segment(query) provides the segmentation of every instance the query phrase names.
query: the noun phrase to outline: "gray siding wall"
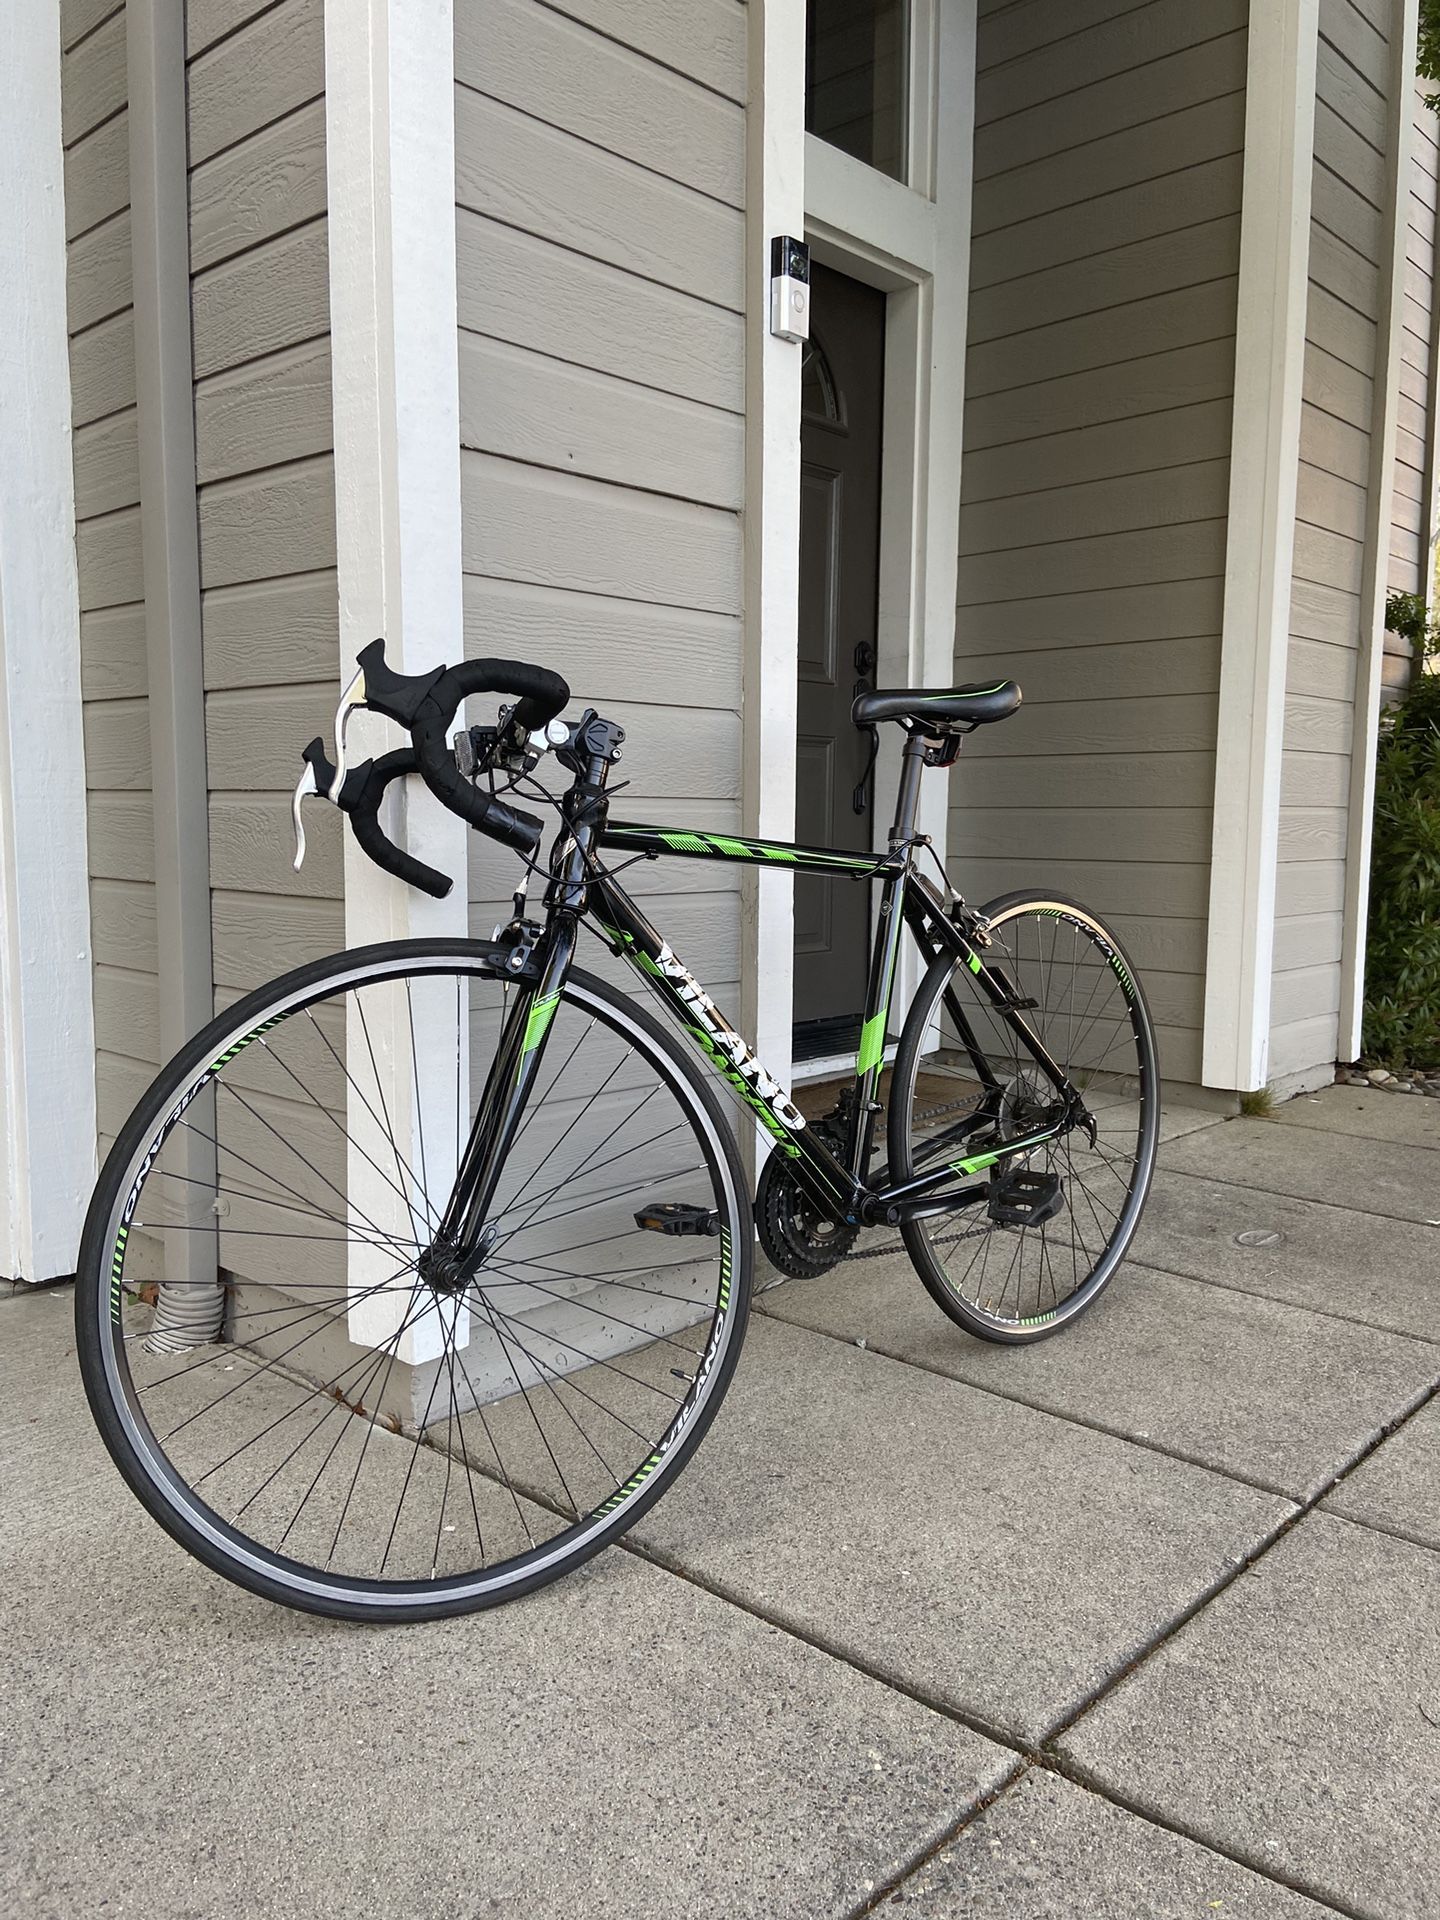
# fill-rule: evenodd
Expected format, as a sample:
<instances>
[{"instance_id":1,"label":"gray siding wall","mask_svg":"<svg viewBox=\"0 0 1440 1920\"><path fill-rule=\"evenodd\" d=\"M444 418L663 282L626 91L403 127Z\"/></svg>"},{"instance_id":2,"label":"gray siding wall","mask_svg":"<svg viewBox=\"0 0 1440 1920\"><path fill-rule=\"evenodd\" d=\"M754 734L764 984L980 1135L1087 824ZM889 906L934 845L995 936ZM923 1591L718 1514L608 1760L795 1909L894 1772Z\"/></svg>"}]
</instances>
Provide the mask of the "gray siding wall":
<instances>
[{"instance_id":1,"label":"gray siding wall","mask_svg":"<svg viewBox=\"0 0 1440 1920\"><path fill-rule=\"evenodd\" d=\"M133 345L125 6L90 0L66 0L61 7L62 95L74 460L97 1055L98 1124L106 1146L159 1061L153 829Z\"/></svg>"},{"instance_id":2,"label":"gray siding wall","mask_svg":"<svg viewBox=\"0 0 1440 1920\"><path fill-rule=\"evenodd\" d=\"M1406 236L1405 311L1388 586L1399 591L1424 594L1433 584L1426 579L1434 563L1429 496L1433 478L1431 471L1437 314L1434 288L1437 190L1437 124L1435 114L1423 104L1431 83L1418 83L1415 90L1413 151ZM1387 696L1398 697L1409 683L1411 667L1410 645L1398 639L1387 640L1383 684Z\"/></svg>"},{"instance_id":3,"label":"gray siding wall","mask_svg":"<svg viewBox=\"0 0 1440 1920\"><path fill-rule=\"evenodd\" d=\"M289 800L308 738L330 730L339 672L325 184L323 3L316 0L189 0L187 16L194 389L210 799L212 918L216 996L221 1004L274 973L343 944L341 821L330 809L313 808L307 820L311 851L302 874L293 874Z\"/></svg>"},{"instance_id":4,"label":"gray siding wall","mask_svg":"<svg viewBox=\"0 0 1440 1920\"><path fill-rule=\"evenodd\" d=\"M1389 0L1321 0L1303 407L1282 778L1275 957L1271 1013L1271 1075L1277 1078L1334 1060L1338 1034L1347 814L1376 367L1380 280L1388 252L1389 216L1385 206L1391 56L1386 33L1400 9Z\"/></svg>"},{"instance_id":5,"label":"gray siding wall","mask_svg":"<svg viewBox=\"0 0 1440 1920\"><path fill-rule=\"evenodd\" d=\"M221 1002L280 969L342 942L338 820L316 818L305 876L290 873L288 801L302 744L329 721L338 671L325 213L322 0L193 0L186 6L197 491L201 543L216 994ZM158 1064L157 934L133 339L124 4L64 0L62 85L74 437L101 1141L107 1144Z\"/></svg>"},{"instance_id":6,"label":"gray siding wall","mask_svg":"<svg viewBox=\"0 0 1440 1920\"><path fill-rule=\"evenodd\" d=\"M577 706L592 703L627 727L620 816L737 829L740 773L745 9L734 0L558 0L456 0L457 222L466 652L534 660L566 673ZM679 951L729 1007L738 999L739 919L735 875L718 866L635 868L626 881L647 896ZM508 913L516 861L476 840L472 876L475 927L485 932Z\"/></svg>"},{"instance_id":7,"label":"gray siding wall","mask_svg":"<svg viewBox=\"0 0 1440 1920\"><path fill-rule=\"evenodd\" d=\"M1146 976L1167 1078L1197 1082L1200 1069L1245 108L1247 0L1150 0L980 0L976 160L956 651L956 683L1008 673L1023 685L1026 703L1016 718L969 741L954 782L949 844L958 883L977 901L1027 882L1067 888L1113 919Z\"/></svg>"}]
</instances>

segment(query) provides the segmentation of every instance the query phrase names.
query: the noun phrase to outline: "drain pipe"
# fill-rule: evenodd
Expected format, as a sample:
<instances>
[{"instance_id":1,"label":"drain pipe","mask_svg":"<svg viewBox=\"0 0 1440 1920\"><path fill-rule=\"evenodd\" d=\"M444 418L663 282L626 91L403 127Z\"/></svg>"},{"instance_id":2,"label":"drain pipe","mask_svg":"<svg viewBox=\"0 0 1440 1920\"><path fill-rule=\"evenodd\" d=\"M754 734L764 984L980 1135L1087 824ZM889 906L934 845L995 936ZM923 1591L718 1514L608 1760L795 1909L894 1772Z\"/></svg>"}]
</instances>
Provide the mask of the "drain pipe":
<instances>
[{"instance_id":1,"label":"drain pipe","mask_svg":"<svg viewBox=\"0 0 1440 1920\"><path fill-rule=\"evenodd\" d=\"M207 776L191 339L184 0L129 0L126 10L135 358L157 926L157 977L162 1058L168 1058L211 1017L213 1009ZM218 1282L214 1212L204 1209L192 1232L166 1233L165 1266L151 1348L174 1353L215 1339L223 1317L224 1297ZM215 1151L193 1131L172 1147L195 1194L215 1193Z\"/></svg>"}]
</instances>

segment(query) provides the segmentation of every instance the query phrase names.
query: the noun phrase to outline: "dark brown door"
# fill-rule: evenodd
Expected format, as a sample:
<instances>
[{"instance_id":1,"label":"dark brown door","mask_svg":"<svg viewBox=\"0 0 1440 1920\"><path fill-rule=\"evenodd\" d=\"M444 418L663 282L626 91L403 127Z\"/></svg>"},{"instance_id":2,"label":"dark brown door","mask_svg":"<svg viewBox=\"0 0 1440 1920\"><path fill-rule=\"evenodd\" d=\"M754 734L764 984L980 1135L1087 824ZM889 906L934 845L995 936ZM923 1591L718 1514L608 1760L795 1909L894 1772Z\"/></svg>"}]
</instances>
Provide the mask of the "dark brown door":
<instances>
[{"instance_id":1,"label":"dark brown door","mask_svg":"<svg viewBox=\"0 0 1440 1920\"><path fill-rule=\"evenodd\" d=\"M818 265L812 271L812 338L806 349L802 390L802 458L797 769L797 840L825 847L868 852L873 843L872 784L866 777L870 741L851 724L850 707L859 685L873 683L876 649L884 357L885 294ZM796 1058L811 1058L855 1044L863 1006L869 915L868 885L844 878L795 878L796 953L794 1012Z\"/></svg>"}]
</instances>

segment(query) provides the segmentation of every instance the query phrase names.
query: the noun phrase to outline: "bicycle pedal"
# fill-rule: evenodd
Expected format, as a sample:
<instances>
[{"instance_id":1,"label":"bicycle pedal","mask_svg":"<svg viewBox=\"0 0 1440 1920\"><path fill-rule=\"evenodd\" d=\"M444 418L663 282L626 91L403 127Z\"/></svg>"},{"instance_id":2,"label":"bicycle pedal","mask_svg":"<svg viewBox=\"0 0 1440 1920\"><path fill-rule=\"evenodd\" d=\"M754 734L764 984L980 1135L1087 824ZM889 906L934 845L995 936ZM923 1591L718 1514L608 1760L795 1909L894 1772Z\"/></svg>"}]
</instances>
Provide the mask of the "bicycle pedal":
<instances>
[{"instance_id":1,"label":"bicycle pedal","mask_svg":"<svg viewBox=\"0 0 1440 1920\"><path fill-rule=\"evenodd\" d=\"M988 1217L998 1224L1019 1227L1041 1226L1056 1217L1064 1208L1064 1195L1060 1177L1052 1173L1045 1173L1022 1168L992 1182L987 1205Z\"/></svg>"},{"instance_id":2,"label":"bicycle pedal","mask_svg":"<svg viewBox=\"0 0 1440 1920\"><path fill-rule=\"evenodd\" d=\"M721 1230L719 1212L688 1203L658 1203L634 1213L636 1227L673 1236L717 1236Z\"/></svg>"}]
</instances>

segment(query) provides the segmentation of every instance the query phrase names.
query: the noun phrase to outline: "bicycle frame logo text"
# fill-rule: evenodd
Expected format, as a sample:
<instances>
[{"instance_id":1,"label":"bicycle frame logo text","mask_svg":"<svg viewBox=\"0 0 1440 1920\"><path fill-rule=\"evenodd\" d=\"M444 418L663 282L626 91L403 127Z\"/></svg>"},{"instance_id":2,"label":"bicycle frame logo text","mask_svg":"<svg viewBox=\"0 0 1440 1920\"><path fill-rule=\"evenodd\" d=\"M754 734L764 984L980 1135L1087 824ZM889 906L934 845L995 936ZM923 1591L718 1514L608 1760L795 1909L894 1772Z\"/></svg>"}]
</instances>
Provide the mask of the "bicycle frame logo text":
<instances>
[{"instance_id":1,"label":"bicycle frame logo text","mask_svg":"<svg viewBox=\"0 0 1440 1920\"><path fill-rule=\"evenodd\" d=\"M727 1026L723 1015L692 974L680 962L667 942L662 941L658 955L653 960L642 952L639 956L649 970L669 984L697 1023L687 1027L773 1135L783 1141L786 1130L796 1134L807 1125L802 1114L749 1049L742 1037Z\"/></svg>"}]
</instances>

